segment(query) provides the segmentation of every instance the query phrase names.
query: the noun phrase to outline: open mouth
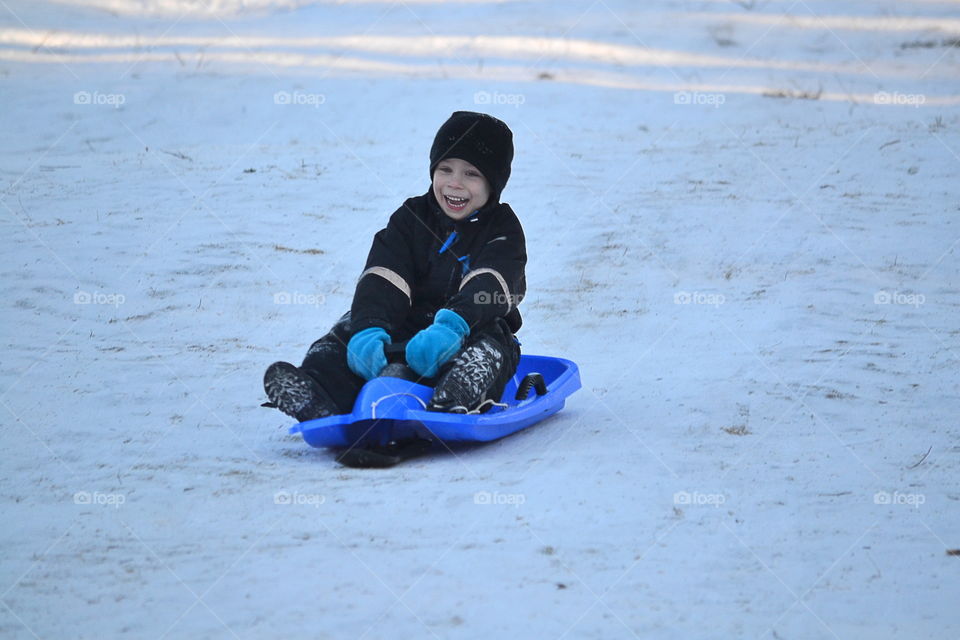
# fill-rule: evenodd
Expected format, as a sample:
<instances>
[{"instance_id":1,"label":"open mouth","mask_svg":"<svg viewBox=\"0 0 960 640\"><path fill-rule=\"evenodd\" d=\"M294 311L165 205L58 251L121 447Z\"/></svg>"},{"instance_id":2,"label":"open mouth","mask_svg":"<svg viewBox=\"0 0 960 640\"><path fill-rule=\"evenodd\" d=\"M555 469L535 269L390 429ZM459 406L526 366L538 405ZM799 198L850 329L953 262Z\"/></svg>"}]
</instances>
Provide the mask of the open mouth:
<instances>
[{"instance_id":1,"label":"open mouth","mask_svg":"<svg viewBox=\"0 0 960 640\"><path fill-rule=\"evenodd\" d=\"M470 199L468 198L460 198L444 195L444 198L449 209L456 211L462 211L466 206Z\"/></svg>"}]
</instances>

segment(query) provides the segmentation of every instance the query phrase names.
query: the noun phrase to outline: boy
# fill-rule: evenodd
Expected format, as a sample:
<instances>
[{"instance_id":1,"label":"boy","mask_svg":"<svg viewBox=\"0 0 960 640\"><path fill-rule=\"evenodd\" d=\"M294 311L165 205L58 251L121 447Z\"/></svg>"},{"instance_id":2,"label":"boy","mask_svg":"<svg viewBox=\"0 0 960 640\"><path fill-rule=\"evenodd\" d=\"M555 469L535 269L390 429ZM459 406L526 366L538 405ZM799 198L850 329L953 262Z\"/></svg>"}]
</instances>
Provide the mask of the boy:
<instances>
[{"instance_id":1,"label":"boy","mask_svg":"<svg viewBox=\"0 0 960 640\"><path fill-rule=\"evenodd\" d=\"M487 114L457 111L440 128L430 150L431 188L423 195L408 199L391 217L386 227L376 234L349 310L324 337L313 343L300 367L282 361L269 366L264 377L265 392L278 409L301 422L350 411L363 383L379 375L402 375L395 365L388 366L385 346L405 342L405 358L417 381L435 388L428 410L468 413L487 410L498 400L519 362L519 347L514 335L522 323L517 307L525 293L526 243L520 222L508 204L499 201L508 180L513 154L512 133L505 123Z\"/></svg>"}]
</instances>

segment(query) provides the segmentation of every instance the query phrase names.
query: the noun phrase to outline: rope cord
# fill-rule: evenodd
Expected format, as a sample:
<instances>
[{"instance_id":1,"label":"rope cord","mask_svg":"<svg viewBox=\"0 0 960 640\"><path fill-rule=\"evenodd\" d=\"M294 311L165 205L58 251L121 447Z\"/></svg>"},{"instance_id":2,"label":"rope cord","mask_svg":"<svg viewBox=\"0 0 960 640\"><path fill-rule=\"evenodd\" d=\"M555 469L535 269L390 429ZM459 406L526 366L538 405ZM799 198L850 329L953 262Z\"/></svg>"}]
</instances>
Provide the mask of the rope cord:
<instances>
[{"instance_id":1,"label":"rope cord","mask_svg":"<svg viewBox=\"0 0 960 640\"><path fill-rule=\"evenodd\" d=\"M415 398L421 405L426 410L426 403L415 394L406 392L399 392L384 396L371 403L372 418L376 420L376 409L379 403L387 399L398 396L409 396Z\"/></svg>"},{"instance_id":2,"label":"rope cord","mask_svg":"<svg viewBox=\"0 0 960 640\"><path fill-rule=\"evenodd\" d=\"M450 413L460 413L470 415L481 413L482 409L487 405L489 405L504 408L510 407L508 403L501 403L497 402L492 399L487 399L482 402L473 410L467 410L467 408L461 405L451 408Z\"/></svg>"}]
</instances>

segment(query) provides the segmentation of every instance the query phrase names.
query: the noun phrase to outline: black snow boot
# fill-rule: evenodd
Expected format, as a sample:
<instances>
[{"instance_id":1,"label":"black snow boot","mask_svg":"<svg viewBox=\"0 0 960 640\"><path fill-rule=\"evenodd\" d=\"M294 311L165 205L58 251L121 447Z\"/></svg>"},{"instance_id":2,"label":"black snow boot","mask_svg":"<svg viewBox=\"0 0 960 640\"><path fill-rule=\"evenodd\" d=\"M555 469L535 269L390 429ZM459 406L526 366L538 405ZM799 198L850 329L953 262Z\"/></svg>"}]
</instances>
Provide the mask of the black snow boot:
<instances>
[{"instance_id":1,"label":"black snow boot","mask_svg":"<svg viewBox=\"0 0 960 640\"><path fill-rule=\"evenodd\" d=\"M498 398L488 398L488 394L494 391L495 384L504 366L504 355L496 343L489 337L485 337L466 347L454 358L452 366L441 376L435 387L435 392L427 409L433 411L460 413L481 412L489 409Z\"/></svg>"},{"instance_id":2,"label":"black snow boot","mask_svg":"<svg viewBox=\"0 0 960 640\"><path fill-rule=\"evenodd\" d=\"M264 375L264 389L271 402L279 410L301 422L330 416L336 413L335 405L326 392L313 378L294 365L280 361L269 366Z\"/></svg>"}]
</instances>

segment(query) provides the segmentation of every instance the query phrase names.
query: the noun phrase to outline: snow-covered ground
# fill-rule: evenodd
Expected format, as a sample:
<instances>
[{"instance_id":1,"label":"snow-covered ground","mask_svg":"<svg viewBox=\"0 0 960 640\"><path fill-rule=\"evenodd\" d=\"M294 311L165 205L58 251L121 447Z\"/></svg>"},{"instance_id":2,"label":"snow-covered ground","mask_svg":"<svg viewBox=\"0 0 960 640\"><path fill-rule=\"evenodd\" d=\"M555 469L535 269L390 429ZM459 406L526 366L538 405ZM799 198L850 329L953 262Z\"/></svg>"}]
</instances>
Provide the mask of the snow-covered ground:
<instances>
[{"instance_id":1,"label":"snow-covered ground","mask_svg":"<svg viewBox=\"0 0 960 640\"><path fill-rule=\"evenodd\" d=\"M0 216L3 226L0 505L0 638L957 638L960 560L949 553L960 546L960 262L960 20L957 1L629 1L311 2L288 0L1 0L0 5ZM510 123L518 151L506 197L524 221L530 255L523 349L571 358L580 365L584 386L555 418L500 442L422 459L388 471L350 471L286 432L289 419L259 407L264 366L277 359L296 361L347 307L372 234L403 198L427 190L427 150L438 125L455 109L488 110Z\"/></svg>"}]
</instances>

